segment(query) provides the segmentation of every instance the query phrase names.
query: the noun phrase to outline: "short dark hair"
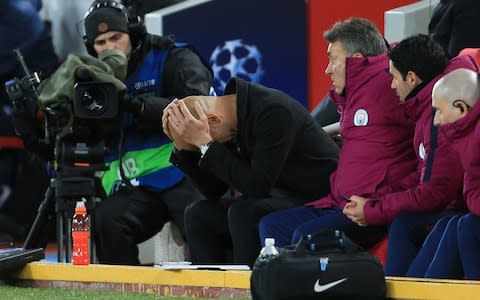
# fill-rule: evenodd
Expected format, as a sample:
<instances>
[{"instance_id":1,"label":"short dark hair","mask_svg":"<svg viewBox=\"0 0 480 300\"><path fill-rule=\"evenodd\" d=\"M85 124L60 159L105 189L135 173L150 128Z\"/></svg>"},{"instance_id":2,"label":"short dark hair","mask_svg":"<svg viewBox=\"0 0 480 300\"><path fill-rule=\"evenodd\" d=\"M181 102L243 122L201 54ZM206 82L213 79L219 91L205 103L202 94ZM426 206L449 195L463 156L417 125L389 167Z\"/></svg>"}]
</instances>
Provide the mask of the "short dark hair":
<instances>
[{"instance_id":1,"label":"short dark hair","mask_svg":"<svg viewBox=\"0 0 480 300\"><path fill-rule=\"evenodd\" d=\"M432 39L428 35L422 34L416 34L402 40L388 51L388 55L394 66L400 73L405 81L405 79L409 71L415 72L419 78L426 82L428 82L443 71L448 62L448 58L441 45Z\"/></svg>"},{"instance_id":2,"label":"short dark hair","mask_svg":"<svg viewBox=\"0 0 480 300\"><path fill-rule=\"evenodd\" d=\"M362 18L350 18L343 21L335 23L330 29L324 32L324 37L329 43L340 42L348 55L352 55L357 52L358 52L365 56L375 56L384 53L387 49L386 43L383 37L374 24L370 20Z\"/></svg>"}]
</instances>

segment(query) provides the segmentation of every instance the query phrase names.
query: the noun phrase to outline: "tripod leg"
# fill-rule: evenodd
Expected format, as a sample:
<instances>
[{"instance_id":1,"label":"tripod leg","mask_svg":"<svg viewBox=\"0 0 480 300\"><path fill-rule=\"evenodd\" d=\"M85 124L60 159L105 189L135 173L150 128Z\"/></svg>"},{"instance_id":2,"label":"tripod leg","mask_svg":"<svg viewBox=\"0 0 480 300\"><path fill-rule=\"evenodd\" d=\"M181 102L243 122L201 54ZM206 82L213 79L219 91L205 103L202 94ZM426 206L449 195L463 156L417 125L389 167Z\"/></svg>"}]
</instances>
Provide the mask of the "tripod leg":
<instances>
[{"instance_id":1,"label":"tripod leg","mask_svg":"<svg viewBox=\"0 0 480 300\"><path fill-rule=\"evenodd\" d=\"M72 238L72 215L74 214L65 214L64 219L66 221L64 225L65 231L65 243L66 249L65 253L66 261L68 263L72 262L72 255L73 257L72 251L72 247L73 243Z\"/></svg>"},{"instance_id":2,"label":"tripod leg","mask_svg":"<svg viewBox=\"0 0 480 300\"><path fill-rule=\"evenodd\" d=\"M63 215L58 213L56 215L57 229L56 227L57 245L57 262L64 262L64 256L63 258L64 252L64 243L63 230L64 226L63 221Z\"/></svg>"},{"instance_id":3,"label":"tripod leg","mask_svg":"<svg viewBox=\"0 0 480 300\"><path fill-rule=\"evenodd\" d=\"M45 194L44 199L40 205L38 211L38 213L30 230L27 236L23 246L25 249L40 248L45 248L48 241L48 229L49 221L53 218L55 205L54 192L52 180Z\"/></svg>"},{"instance_id":4,"label":"tripod leg","mask_svg":"<svg viewBox=\"0 0 480 300\"><path fill-rule=\"evenodd\" d=\"M61 197L56 197L56 207L57 233L57 258L58 262L64 262L69 263L71 262L72 252L71 225L75 202Z\"/></svg>"}]
</instances>

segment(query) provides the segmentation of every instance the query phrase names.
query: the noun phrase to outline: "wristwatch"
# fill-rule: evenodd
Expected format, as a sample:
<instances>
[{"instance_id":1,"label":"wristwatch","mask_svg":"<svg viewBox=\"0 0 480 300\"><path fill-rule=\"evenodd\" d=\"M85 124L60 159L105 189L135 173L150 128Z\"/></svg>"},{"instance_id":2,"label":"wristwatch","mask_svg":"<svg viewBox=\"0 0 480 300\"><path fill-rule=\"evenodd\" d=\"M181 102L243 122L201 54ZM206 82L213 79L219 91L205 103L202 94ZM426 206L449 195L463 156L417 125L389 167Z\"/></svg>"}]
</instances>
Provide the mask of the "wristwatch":
<instances>
[{"instance_id":1,"label":"wristwatch","mask_svg":"<svg viewBox=\"0 0 480 300\"><path fill-rule=\"evenodd\" d=\"M207 143L200 146L201 157L203 157L208 150L211 145L213 144L214 140L212 140Z\"/></svg>"}]
</instances>

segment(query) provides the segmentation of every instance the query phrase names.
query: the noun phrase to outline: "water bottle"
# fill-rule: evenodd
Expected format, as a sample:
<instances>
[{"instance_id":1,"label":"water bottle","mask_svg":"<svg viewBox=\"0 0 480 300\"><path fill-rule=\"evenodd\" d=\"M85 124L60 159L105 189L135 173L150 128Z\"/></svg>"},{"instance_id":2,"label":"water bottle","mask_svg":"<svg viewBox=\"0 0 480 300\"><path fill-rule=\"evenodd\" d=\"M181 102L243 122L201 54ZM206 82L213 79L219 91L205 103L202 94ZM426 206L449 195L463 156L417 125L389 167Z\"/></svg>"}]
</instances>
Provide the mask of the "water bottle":
<instances>
[{"instance_id":1,"label":"water bottle","mask_svg":"<svg viewBox=\"0 0 480 300\"><path fill-rule=\"evenodd\" d=\"M273 238L266 238L265 241L265 245L261 250L259 255L255 263L254 268L262 267L262 266L266 264L270 261L279 256L279 252L275 246L275 239Z\"/></svg>"},{"instance_id":2,"label":"water bottle","mask_svg":"<svg viewBox=\"0 0 480 300\"><path fill-rule=\"evenodd\" d=\"M90 231L90 220L87 213L84 201L77 201L73 218L72 223L72 239L73 243L72 256L72 261L74 265L88 265L90 261L89 249Z\"/></svg>"}]
</instances>

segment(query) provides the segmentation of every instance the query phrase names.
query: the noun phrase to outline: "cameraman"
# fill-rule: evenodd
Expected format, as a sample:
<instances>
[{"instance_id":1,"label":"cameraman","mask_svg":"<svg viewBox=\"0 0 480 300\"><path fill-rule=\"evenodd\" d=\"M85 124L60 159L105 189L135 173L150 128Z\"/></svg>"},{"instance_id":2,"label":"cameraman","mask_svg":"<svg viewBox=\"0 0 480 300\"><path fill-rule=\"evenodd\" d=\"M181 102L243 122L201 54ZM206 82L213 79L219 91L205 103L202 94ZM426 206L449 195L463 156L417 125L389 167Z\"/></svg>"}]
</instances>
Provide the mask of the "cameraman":
<instances>
[{"instance_id":1,"label":"cameraman","mask_svg":"<svg viewBox=\"0 0 480 300\"><path fill-rule=\"evenodd\" d=\"M110 167L102 176L102 184L108 196L96 207L93 227L98 259L100 263L139 265L137 244L149 238L159 231L166 222L173 219L184 235L183 213L186 206L200 196L180 170L170 164L169 157L173 147L169 140L162 132L161 119L163 111L174 98L182 98L189 95L207 95L211 86L212 72L199 55L186 46L177 44L171 36L155 36L147 33L144 25L140 18L131 15L123 5L114 1L95 1L85 16L85 45L90 55L96 56L106 50L115 49L123 51L128 59L128 74L125 82L129 94L121 99L121 109L125 112L123 126L123 138L108 139L112 150L118 149L115 145L121 144L121 150L105 158Z\"/></svg>"}]
</instances>

